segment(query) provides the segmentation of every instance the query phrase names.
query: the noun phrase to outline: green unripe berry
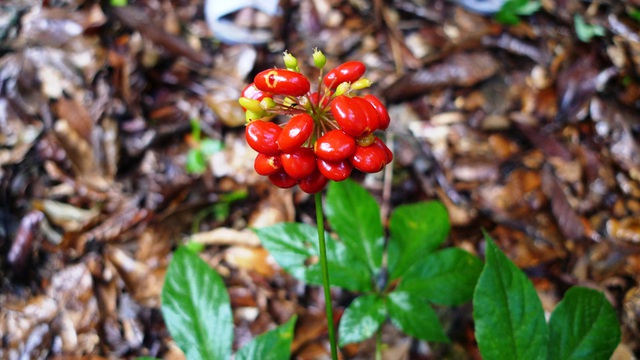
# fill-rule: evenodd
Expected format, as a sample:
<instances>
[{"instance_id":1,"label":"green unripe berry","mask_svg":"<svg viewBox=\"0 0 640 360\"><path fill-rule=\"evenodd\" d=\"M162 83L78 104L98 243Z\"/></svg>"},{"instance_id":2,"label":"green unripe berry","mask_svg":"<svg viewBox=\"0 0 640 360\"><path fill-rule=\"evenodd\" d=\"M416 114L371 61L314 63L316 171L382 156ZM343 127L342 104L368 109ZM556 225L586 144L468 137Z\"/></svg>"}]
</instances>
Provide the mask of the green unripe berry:
<instances>
[{"instance_id":1,"label":"green unripe berry","mask_svg":"<svg viewBox=\"0 0 640 360\"><path fill-rule=\"evenodd\" d=\"M260 111L256 111L248 110L245 112L245 119L247 123L252 122L250 121L257 120L263 118L266 114L266 112L265 111L261 109Z\"/></svg>"},{"instance_id":2,"label":"green unripe berry","mask_svg":"<svg viewBox=\"0 0 640 360\"><path fill-rule=\"evenodd\" d=\"M298 61L292 54L285 50L283 54L283 58L285 66L289 70L295 71L299 71L298 65Z\"/></svg>"},{"instance_id":3,"label":"green unripe berry","mask_svg":"<svg viewBox=\"0 0 640 360\"><path fill-rule=\"evenodd\" d=\"M256 112L264 111L263 110L260 105L260 101L254 99L250 99L245 97L241 97L238 101L241 106L245 109L249 111L250 110Z\"/></svg>"},{"instance_id":4,"label":"green unripe berry","mask_svg":"<svg viewBox=\"0 0 640 360\"><path fill-rule=\"evenodd\" d=\"M336 89L334 95L334 97L341 95L345 93L350 90L351 86L351 84L347 82L342 82Z\"/></svg>"},{"instance_id":5,"label":"green unripe berry","mask_svg":"<svg viewBox=\"0 0 640 360\"><path fill-rule=\"evenodd\" d=\"M326 62L326 58L324 54L319 50L315 48L312 56L313 56L314 65L318 68L321 69L325 66Z\"/></svg>"},{"instance_id":6,"label":"green unripe berry","mask_svg":"<svg viewBox=\"0 0 640 360\"><path fill-rule=\"evenodd\" d=\"M260 107L265 110L268 110L274 108L276 105L275 101L271 98L270 97L266 97L260 101Z\"/></svg>"},{"instance_id":7,"label":"green unripe berry","mask_svg":"<svg viewBox=\"0 0 640 360\"><path fill-rule=\"evenodd\" d=\"M351 84L351 89L358 90L364 89L370 87L372 83L369 79L365 78L364 78L357 80Z\"/></svg>"}]
</instances>

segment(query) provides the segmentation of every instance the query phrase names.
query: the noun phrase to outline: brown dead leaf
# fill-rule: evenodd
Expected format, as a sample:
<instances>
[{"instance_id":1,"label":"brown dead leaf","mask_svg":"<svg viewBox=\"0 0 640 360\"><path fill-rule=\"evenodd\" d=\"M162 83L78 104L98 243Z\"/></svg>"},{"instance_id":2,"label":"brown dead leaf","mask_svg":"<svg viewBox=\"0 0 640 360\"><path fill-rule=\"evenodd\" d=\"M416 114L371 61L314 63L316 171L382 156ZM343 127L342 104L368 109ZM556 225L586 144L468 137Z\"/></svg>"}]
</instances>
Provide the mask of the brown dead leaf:
<instances>
[{"instance_id":1,"label":"brown dead leaf","mask_svg":"<svg viewBox=\"0 0 640 360\"><path fill-rule=\"evenodd\" d=\"M270 279L274 274L277 266L273 260L272 260L268 251L262 248L252 248L241 246L234 246L225 250L224 257L225 261L231 265L238 268L256 272Z\"/></svg>"},{"instance_id":2,"label":"brown dead leaf","mask_svg":"<svg viewBox=\"0 0 640 360\"><path fill-rule=\"evenodd\" d=\"M428 67L427 69L422 70L403 76L384 91L384 97L390 101L398 101L407 98L426 93L431 90L449 86L469 87L494 75L499 70L499 65L497 61L493 56L486 52L473 52L471 53L457 53L452 55L442 62Z\"/></svg>"}]
</instances>

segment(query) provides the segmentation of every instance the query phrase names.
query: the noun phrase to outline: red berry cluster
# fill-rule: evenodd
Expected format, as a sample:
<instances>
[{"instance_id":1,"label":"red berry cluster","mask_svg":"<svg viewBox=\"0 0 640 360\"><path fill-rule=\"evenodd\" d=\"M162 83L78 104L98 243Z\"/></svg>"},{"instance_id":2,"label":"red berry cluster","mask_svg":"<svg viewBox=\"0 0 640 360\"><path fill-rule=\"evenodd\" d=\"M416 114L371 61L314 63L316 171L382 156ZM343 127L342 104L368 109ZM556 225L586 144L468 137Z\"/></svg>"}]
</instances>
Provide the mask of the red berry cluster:
<instances>
[{"instance_id":1,"label":"red berry cluster","mask_svg":"<svg viewBox=\"0 0 640 360\"><path fill-rule=\"evenodd\" d=\"M340 181L347 179L354 168L367 173L373 173L382 170L393 158L393 154L380 138L374 135L375 130L385 130L389 126L390 118L386 108L378 98L373 95L357 96L354 91L369 87L372 82L362 77L365 71L365 65L357 61L344 62L321 77L326 59L322 53L316 50L313 55L314 63L320 70L320 76L323 80L319 83L317 91L311 93L311 83L307 77L299 72L296 58L285 52L284 58L287 69L267 69L256 75L253 82L243 90L239 102L245 110L247 122L245 134L248 145L258 152L254 164L257 173L267 177L275 185L282 188L289 188L298 185L306 193L316 193L323 189L329 180ZM280 125L270 121L276 115L286 115L291 116L287 123Z\"/></svg>"}]
</instances>

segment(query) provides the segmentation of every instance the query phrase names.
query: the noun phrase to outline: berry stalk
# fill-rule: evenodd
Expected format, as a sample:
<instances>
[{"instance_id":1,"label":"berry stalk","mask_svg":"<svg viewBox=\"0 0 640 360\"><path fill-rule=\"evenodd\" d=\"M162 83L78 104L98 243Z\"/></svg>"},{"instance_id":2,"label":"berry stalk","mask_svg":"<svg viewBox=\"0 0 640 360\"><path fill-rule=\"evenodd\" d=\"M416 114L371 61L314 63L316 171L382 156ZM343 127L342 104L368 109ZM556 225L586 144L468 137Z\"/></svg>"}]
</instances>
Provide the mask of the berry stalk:
<instances>
[{"instance_id":1,"label":"berry stalk","mask_svg":"<svg viewBox=\"0 0 640 360\"><path fill-rule=\"evenodd\" d=\"M330 292L329 273L327 259L325 238L323 213L321 192L317 192L315 195L316 219L319 239L319 248L321 269L326 311L327 323L329 338L331 346L331 352L332 360L338 360L337 344L334 325L332 301Z\"/></svg>"}]
</instances>

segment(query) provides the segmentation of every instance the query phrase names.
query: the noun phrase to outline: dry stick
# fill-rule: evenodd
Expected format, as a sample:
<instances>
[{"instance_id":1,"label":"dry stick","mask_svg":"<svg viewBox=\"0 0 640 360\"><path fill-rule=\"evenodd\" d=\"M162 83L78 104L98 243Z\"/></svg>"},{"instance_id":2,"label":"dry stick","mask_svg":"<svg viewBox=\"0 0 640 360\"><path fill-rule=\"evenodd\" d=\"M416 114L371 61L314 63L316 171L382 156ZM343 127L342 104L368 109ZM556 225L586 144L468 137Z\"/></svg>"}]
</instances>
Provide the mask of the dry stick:
<instances>
[{"instance_id":1,"label":"dry stick","mask_svg":"<svg viewBox=\"0 0 640 360\"><path fill-rule=\"evenodd\" d=\"M320 260L324 293L326 310L327 324L331 349L332 360L338 360L336 340L333 318L332 301L330 291L329 274L327 261L324 225L322 201L321 191L315 194L316 216L317 226L319 241Z\"/></svg>"}]
</instances>

